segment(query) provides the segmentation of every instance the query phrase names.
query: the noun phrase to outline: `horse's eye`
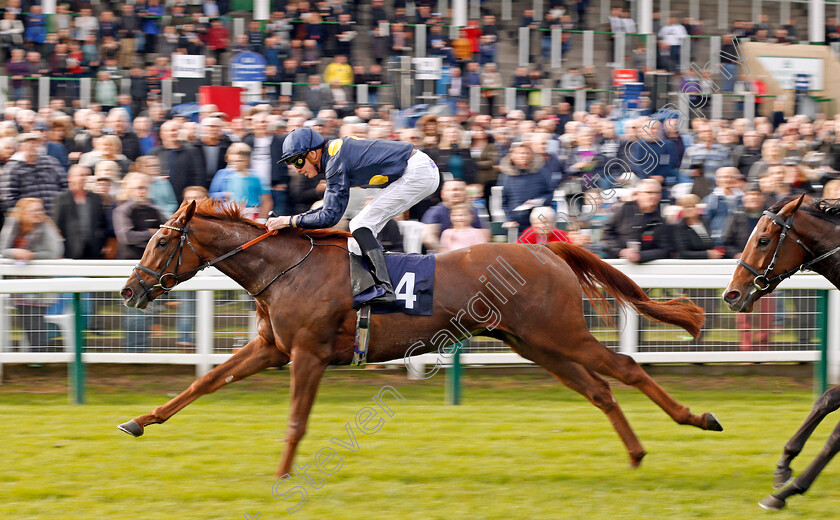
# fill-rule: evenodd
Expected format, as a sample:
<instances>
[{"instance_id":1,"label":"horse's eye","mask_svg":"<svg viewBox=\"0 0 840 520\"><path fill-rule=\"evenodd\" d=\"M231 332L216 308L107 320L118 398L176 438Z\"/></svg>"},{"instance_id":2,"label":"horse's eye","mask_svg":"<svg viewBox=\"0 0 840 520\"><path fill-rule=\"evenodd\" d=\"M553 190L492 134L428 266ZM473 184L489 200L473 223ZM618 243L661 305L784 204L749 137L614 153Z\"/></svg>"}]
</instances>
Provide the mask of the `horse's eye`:
<instances>
[{"instance_id":1,"label":"horse's eye","mask_svg":"<svg viewBox=\"0 0 840 520\"><path fill-rule=\"evenodd\" d=\"M761 247L765 247L770 244L770 239L766 237L760 237L758 241L758 245Z\"/></svg>"},{"instance_id":2,"label":"horse's eye","mask_svg":"<svg viewBox=\"0 0 840 520\"><path fill-rule=\"evenodd\" d=\"M166 245L166 240L164 239L160 239L158 242L157 246L160 248L164 248Z\"/></svg>"}]
</instances>

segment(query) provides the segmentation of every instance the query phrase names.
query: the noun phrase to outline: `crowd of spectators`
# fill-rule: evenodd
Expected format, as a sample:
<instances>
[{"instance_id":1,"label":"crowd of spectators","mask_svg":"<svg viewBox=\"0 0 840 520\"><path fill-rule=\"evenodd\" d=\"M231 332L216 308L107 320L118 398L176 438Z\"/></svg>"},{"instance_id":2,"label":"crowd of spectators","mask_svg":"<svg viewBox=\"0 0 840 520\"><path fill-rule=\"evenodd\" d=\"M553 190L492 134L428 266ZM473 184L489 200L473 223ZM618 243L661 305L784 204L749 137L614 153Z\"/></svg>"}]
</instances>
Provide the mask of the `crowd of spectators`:
<instances>
[{"instance_id":1,"label":"crowd of spectators","mask_svg":"<svg viewBox=\"0 0 840 520\"><path fill-rule=\"evenodd\" d=\"M0 27L0 42L13 93L0 122L0 220L7 218L1 238L4 255L23 263L44 254L79 259L138 259L152 233L186 200L211 197L242 202L248 217L299 213L319 203L326 185L322 178L308 179L279 162L284 136L296 128L310 127L327 137L401 139L426 152L438 165L443 177L440 190L403 217L424 223L423 248L429 252L445 251L515 235L523 242L534 241L534 230L551 230L549 239L570 240L604 257L641 263L664 258L737 258L762 210L786 195L801 193L840 197L840 146L835 129L840 118L787 116L781 100L752 121L693 119L681 129L672 120L658 121L647 108L631 111L590 98L586 111L572 111L573 97L547 107L527 89L518 92L516 109L504 108L497 98L505 85L536 89L544 85L544 73L524 66L514 69L509 82L497 68L499 29L492 13L472 22L451 40L440 16L422 3L411 21L401 6L387 12L382 0L372 0L364 30L371 31L372 47L364 50L370 66L352 63L359 26L359 2L277 2L268 24L251 23L247 33L232 39L223 19L230 6L211 0L198 5L165 7L157 0L139 0L133 5L100 4L96 14L87 5L60 4L48 28L35 5L23 15L19 0L9 0ZM197 121L169 112L159 100L161 81L171 75L170 58L175 53L206 53L210 64L227 60L232 52L246 50L263 53L268 62L269 83L306 81L289 96L267 86L268 103L247 107L241 117L230 117L212 105L202 105ZM377 99L377 86L385 83L383 66L390 57L411 51L413 36L406 23L428 23L427 55L440 55L453 72L442 102L449 110L428 113L410 125ZM81 109L74 86L57 81L48 106L34 107L22 78L43 75L66 78L95 75L95 102ZM524 17L523 26L585 28L585 0L570 6L552 1L542 23ZM680 62L676 41L703 28L672 22L658 29L668 63ZM565 68L560 84L571 89L596 86L594 68ZM132 314L128 328L138 332L125 340L130 348L144 348L149 319ZM481 84L487 112L473 113L468 106L468 87ZM617 8L611 21L614 30L635 31L627 11ZM357 103L348 84L369 82L369 104ZM746 37L766 38L760 23L735 25ZM394 226L380 239L394 250L403 248ZM606 165L619 158L631 169L614 179ZM353 197L346 216L351 219L369 193ZM130 78L130 94L118 94L117 79ZM633 159L653 151L656 164L636 164ZM55 236L53 247L34 246L39 244ZM386 37L379 22L391 23ZM572 217L557 219L555 210Z\"/></svg>"},{"instance_id":2,"label":"crowd of spectators","mask_svg":"<svg viewBox=\"0 0 840 520\"><path fill-rule=\"evenodd\" d=\"M262 54L267 64L263 95L267 101L288 104L304 100L313 112L334 107L341 117L351 114L356 103L355 84L368 84L367 103L379 105L383 86L397 81L387 66L401 56L416 54L414 24L427 25L425 56L440 57L448 72L439 88L455 111L468 107L470 86L482 86L482 98L491 115L503 113L502 88L518 87L517 108L530 111L541 105L539 89L547 87L594 90L612 87L609 81L599 81L594 67L580 67L565 57L562 73L551 75L547 66L552 47L550 28L563 28L562 51L567 56L575 40L569 30L598 29L587 25L588 0L546 2L542 19L535 18L533 10L525 8L518 25L531 28L541 35L531 47L531 67L500 68L500 42L504 37L514 41L516 21L501 23L496 14L482 6L481 15L454 33L447 24L452 20L437 11L437 2L419 1L413 14L408 16L405 2L374 0L367 6L356 0L287 1L272 0L269 20L245 23L244 31L234 35L230 1L209 0L171 3L158 0L107 3L58 2L55 15L44 15L40 4L21 4L22 0L7 0L0 24L0 50L13 99L35 98L38 77L51 77L50 94L77 108L80 102L79 78L94 78L92 98L106 109L123 105L132 119L147 109L148 103L161 101L163 81L172 78L172 58L177 54L205 55L208 69L224 65L238 52L249 51ZM680 52L684 37L704 35L703 22L687 17L680 22L675 16L660 24L659 13L654 13L654 27L659 47L655 67L647 67L645 45L630 49L628 65L643 74L656 70L674 73L674 82L680 81L680 72L690 76L685 81L704 82L681 69ZM731 37L790 44L797 37L795 19L777 28L771 27L763 13L755 22L737 21L724 37L722 63L731 66ZM724 92L767 92L762 78L741 78L734 73L722 83ZM607 29L615 33L634 33L637 29L628 9L613 8ZM827 19L826 42L840 38L836 19ZM296 83L290 96L281 95L280 83ZM127 90L122 90L121 79L130 80ZM219 67L220 77L227 78L226 67ZM588 102L598 97L590 92Z\"/></svg>"}]
</instances>

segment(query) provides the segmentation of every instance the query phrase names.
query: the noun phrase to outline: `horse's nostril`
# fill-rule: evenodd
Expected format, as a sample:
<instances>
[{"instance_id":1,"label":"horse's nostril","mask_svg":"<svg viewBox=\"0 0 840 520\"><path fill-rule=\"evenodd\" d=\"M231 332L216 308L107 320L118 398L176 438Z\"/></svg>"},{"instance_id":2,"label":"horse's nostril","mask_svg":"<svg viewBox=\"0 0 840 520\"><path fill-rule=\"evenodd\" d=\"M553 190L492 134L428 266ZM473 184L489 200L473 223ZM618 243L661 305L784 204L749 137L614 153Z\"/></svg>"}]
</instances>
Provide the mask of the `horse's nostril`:
<instances>
[{"instance_id":1,"label":"horse's nostril","mask_svg":"<svg viewBox=\"0 0 840 520\"><path fill-rule=\"evenodd\" d=\"M734 301L739 297L740 293L737 291L734 291L734 290L727 293L726 298L729 301Z\"/></svg>"},{"instance_id":2,"label":"horse's nostril","mask_svg":"<svg viewBox=\"0 0 840 520\"><path fill-rule=\"evenodd\" d=\"M121 294L125 300L132 297L133 293L132 289L128 288L124 288L121 292Z\"/></svg>"}]
</instances>

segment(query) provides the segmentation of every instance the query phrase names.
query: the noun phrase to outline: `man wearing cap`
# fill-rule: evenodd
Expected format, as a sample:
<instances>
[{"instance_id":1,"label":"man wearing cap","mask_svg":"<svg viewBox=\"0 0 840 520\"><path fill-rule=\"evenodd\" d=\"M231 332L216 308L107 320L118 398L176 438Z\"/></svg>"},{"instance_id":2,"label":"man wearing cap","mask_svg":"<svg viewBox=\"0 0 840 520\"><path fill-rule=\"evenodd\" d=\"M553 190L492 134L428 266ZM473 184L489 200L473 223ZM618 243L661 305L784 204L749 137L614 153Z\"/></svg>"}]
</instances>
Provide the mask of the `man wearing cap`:
<instances>
[{"instance_id":1,"label":"man wearing cap","mask_svg":"<svg viewBox=\"0 0 840 520\"><path fill-rule=\"evenodd\" d=\"M375 238L390 219L404 212L433 193L438 188L440 176L437 165L424 153L415 149L411 143L348 137L327 141L310 127L292 131L283 142L283 162L295 167L298 172L311 178L323 172L327 183L322 207L297 215L275 217L267 222L268 229L273 230L291 227L314 229L331 227L337 224L347 208L350 187L383 188L350 222L348 227L371 268L375 281L386 293L370 303L392 304L396 300L380 244Z\"/></svg>"},{"instance_id":2,"label":"man wearing cap","mask_svg":"<svg viewBox=\"0 0 840 520\"><path fill-rule=\"evenodd\" d=\"M4 212L15 205L20 198L31 197L42 199L47 214L51 212L54 200L57 194L67 188L67 182L65 170L55 158L41 152L41 136L35 133L26 133L18 136L18 152L12 157L0 179L0 194L2 194L2 208Z\"/></svg>"}]
</instances>

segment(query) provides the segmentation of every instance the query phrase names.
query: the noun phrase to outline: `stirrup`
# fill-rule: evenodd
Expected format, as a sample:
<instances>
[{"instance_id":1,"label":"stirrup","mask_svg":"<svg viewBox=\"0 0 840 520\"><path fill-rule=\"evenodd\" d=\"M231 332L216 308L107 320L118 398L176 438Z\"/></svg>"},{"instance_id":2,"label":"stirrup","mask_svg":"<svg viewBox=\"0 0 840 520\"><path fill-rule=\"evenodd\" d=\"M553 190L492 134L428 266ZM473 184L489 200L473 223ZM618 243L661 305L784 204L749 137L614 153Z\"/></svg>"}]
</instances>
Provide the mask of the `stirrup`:
<instances>
[{"instance_id":1,"label":"stirrup","mask_svg":"<svg viewBox=\"0 0 840 520\"><path fill-rule=\"evenodd\" d=\"M354 349L354 354L351 366L364 366L366 362L367 351L369 342L370 316L370 305L364 304L357 312L357 322Z\"/></svg>"}]
</instances>

